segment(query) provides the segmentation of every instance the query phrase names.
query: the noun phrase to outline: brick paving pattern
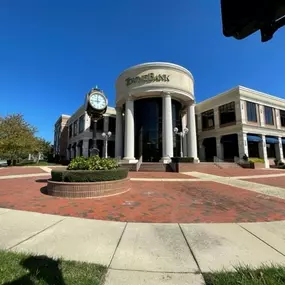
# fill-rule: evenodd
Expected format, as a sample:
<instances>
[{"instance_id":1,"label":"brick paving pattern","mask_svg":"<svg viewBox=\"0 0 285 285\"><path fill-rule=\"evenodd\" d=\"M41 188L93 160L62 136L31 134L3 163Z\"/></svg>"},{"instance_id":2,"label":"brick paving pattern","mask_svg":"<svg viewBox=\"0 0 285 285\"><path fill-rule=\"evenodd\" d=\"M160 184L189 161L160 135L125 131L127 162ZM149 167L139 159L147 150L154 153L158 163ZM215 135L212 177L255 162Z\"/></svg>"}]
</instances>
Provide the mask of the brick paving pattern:
<instances>
[{"instance_id":1,"label":"brick paving pattern","mask_svg":"<svg viewBox=\"0 0 285 285\"><path fill-rule=\"evenodd\" d=\"M275 170L266 169L268 170L256 169L251 169L235 168L229 169L231 168L225 169L214 168L210 169L205 169L207 170L200 169L196 171L199 172L214 175L225 177L229 177L246 176L262 175L285 174L285 170Z\"/></svg>"},{"instance_id":2,"label":"brick paving pattern","mask_svg":"<svg viewBox=\"0 0 285 285\"><path fill-rule=\"evenodd\" d=\"M284 192L285 190L285 176L281 176L283 177L277 177L263 178L259 178L243 179L243 180L251 182L263 184L277 187L284 188Z\"/></svg>"},{"instance_id":3,"label":"brick paving pattern","mask_svg":"<svg viewBox=\"0 0 285 285\"><path fill-rule=\"evenodd\" d=\"M0 176L18 175L30 174L41 173L46 173L45 171L38 167L5 167L0 169Z\"/></svg>"},{"instance_id":4,"label":"brick paving pattern","mask_svg":"<svg viewBox=\"0 0 285 285\"><path fill-rule=\"evenodd\" d=\"M132 190L126 193L119 195L110 197L91 199L71 199L57 198L45 195L41 191L46 191L46 177L31 177L27 178L9 179L0 181L0 207L44 213L104 220L127 221L132 222L193 223L255 222L281 220L285 220L285 200L280 199L245 190L230 186L208 181L186 182L141 182L131 182Z\"/></svg>"},{"instance_id":5,"label":"brick paving pattern","mask_svg":"<svg viewBox=\"0 0 285 285\"><path fill-rule=\"evenodd\" d=\"M158 178L165 179L163 178L178 179L192 179L190 178L198 179L192 176L179 173L169 172L129 172L129 177L132 178Z\"/></svg>"}]
</instances>

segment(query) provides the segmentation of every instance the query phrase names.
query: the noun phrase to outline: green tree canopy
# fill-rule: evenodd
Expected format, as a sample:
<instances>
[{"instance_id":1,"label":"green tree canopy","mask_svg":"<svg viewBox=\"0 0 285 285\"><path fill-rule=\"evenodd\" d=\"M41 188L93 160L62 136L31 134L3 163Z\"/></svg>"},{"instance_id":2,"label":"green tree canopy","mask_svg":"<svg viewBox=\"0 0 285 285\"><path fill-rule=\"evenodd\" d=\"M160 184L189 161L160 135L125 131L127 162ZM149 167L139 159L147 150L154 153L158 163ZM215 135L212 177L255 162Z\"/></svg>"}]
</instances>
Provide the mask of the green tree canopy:
<instances>
[{"instance_id":1,"label":"green tree canopy","mask_svg":"<svg viewBox=\"0 0 285 285\"><path fill-rule=\"evenodd\" d=\"M29 153L33 153L38 146L39 141L35 138L36 128L25 121L22 114L12 114L5 117L0 117L0 157L8 159L13 160L26 157Z\"/></svg>"}]
</instances>

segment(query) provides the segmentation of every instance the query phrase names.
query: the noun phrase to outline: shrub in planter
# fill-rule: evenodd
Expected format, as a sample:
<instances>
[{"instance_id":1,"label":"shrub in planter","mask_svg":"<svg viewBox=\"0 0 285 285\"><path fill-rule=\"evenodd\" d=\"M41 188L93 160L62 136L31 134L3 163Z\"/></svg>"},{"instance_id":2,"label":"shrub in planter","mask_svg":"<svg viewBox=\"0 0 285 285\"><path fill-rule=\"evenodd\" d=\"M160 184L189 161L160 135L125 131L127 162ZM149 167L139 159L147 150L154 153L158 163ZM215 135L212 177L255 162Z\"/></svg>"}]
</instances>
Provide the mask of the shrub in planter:
<instances>
[{"instance_id":1,"label":"shrub in planter","mask_svg":"<svg viewBox=\"0 0 285 285\"><path fill-rule=\"evenodd\" d=\"M71 160L69 164L67 169L70 170L107 170L116 169L119 167L118 163L115 159L107 158L101 158L97 155L98 156L87 157L89 158L81 157L77 157Z\"/></svg>"},{"instance_id":2,"label":"shrub in planter","mask_svg":"<svg viewBox=\"0 0 285 285\"><path fill-rule=\"evenodd\" d=\"M107 181L120 180L128 177L128 169L122 168L117 168L119 169L103 170L52 170L51 175L51 181L64 182L96 182Z\"/></svg>"},{"instance_id":3,"label":"shrub in planter","mask_svg":"<svg viewBox=\"0 0 285 285\"><path fill-rule=\"evenodd\" d=\"M172 158L171 158L173 163L192 163L194 162L194 158L192 157L174 157Z\"/></svg>"},{"instance_id":4,"label":"shrub in planter","mask_svg":"<svg viewBox=\"0 0 285 285\"><path fill-rule=\"evenodd\" d=\"M263 158L249 158L249 161L253 163L264 163L265 162Z\"/></svg>"},{"instance_id":5,"label":"shrub in planter","mask_svg":"<svg viewBox=\"0 0 285 285\"><path fill-rule=\"evenodd\" d=\"M281 169L285 169L285 164L284 163L280 161L278 164L278 168Z\"/></svg>"}]
</instances>

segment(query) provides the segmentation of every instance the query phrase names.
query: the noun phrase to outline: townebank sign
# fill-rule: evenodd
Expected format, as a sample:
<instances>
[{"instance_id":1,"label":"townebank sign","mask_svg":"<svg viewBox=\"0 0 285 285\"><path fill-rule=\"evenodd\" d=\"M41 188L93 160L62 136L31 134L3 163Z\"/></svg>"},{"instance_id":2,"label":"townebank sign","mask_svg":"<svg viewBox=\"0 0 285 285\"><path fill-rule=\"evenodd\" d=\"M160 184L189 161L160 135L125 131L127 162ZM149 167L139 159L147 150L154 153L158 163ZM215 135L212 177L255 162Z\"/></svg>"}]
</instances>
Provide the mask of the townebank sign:
<instances>
[{"instance_id":1,"label":"townebank sign","mask_svg":"<svg viewBox=\"0 0 285 285\"><path fill-rule=\"evenodd\" d=\"M170 75L163 74L159 74L155 75L154 73L150 73L145 75L139 76L137 76L132 78L130 77L125 79L127 87L128 86L129 86L136 83L144 83L161 82L167 82L171 81L169 79Z\"/></svg>"}]
</instances>

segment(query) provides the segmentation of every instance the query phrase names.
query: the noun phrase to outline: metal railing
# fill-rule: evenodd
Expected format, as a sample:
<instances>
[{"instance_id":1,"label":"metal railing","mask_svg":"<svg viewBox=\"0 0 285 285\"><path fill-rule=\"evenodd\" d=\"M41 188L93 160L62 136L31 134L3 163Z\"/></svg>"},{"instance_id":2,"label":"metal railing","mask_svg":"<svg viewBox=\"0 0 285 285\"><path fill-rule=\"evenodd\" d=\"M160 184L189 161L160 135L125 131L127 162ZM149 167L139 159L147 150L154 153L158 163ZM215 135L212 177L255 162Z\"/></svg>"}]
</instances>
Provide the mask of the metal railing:
<instances>
[{"instance_id":1,"label":"metal railing","mask_svg":"<svg viewBox=\"0 0 285 285\"><path fill-rule=\"evenodd\" d=\"M136 171L139 171L140 168L142 163L143 158L141 155L136 165Z\"/></svg>"}]
</instances>

